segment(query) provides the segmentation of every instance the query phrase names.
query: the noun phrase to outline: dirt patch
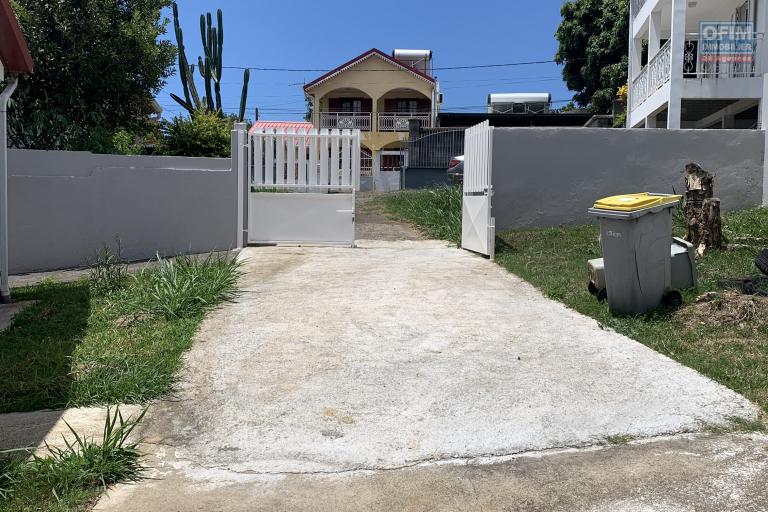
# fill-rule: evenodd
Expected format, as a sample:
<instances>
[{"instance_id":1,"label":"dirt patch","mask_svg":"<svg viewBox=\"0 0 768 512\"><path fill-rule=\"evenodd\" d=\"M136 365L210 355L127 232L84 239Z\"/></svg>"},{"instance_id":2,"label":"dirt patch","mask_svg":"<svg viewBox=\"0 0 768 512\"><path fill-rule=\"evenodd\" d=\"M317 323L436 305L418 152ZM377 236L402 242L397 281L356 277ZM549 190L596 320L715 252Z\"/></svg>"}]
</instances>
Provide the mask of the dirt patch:
<instances>
[{"instance_id":1,"label":"dirt patch","mask_svg":"<svg viewBox=\"0 0 768 512\"><path fill-rule=\"evenodd\" d=\"M684 308L679 313L688 325L695 326L700 325L711 326L734 325L745 328L753 328L768 323L768 297L746 295L733 291L724 291L722 292L709 292L697 298L695 302Z\"/></svg>"},{"instance_id":2,"label":"dirt patch","mask_svg":"<svg viewBox=\"0 0 768 512\"><path fill-rule=\"evenodd\" d=\"M426 238L417 227L394 219L386 210L379 194L373 193L358 193L356 204L356 240L379 240L390 241L413 240L422 240Z\"/></svg>"}]
</instances>

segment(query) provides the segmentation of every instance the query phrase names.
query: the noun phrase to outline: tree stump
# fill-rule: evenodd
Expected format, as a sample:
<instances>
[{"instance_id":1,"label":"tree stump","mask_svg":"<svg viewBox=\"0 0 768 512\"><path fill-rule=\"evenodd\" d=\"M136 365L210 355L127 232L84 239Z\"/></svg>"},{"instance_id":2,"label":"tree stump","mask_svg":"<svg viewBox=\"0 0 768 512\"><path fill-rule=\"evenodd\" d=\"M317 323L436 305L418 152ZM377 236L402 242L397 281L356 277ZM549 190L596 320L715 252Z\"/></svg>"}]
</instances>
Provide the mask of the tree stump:
<instances>
[{"instance_id":1,"label":"tree stump","mask_svg":"<svg viewBox=\"0 0 768 512\"><path fill-rule=\"evenodd\" d=\"M725 248L725 242L722 233L722 225L720 207L720 200L714 197L714 176L695 163L692 162L686 165L683 175L686 191L684 213L687 224L687 233L685 239L694 245L700 254L709 248L720 249Z\"/></svg>"}]
</instances>

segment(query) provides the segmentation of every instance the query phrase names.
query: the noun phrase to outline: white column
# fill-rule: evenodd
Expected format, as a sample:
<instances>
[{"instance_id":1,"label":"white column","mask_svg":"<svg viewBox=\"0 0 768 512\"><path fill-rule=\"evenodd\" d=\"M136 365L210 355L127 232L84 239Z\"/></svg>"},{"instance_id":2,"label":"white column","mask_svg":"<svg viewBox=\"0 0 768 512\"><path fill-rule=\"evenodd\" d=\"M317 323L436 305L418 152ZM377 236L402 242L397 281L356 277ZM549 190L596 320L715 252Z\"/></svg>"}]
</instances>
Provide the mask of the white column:
<instances>
[{"instance_id":1,"label":"white column","mask_svg":"<svg viewBox=\"0 0 768 512\"><path fill-rule=\"evenodd\" d=\"M248 198L250 185L249 172L247 172L247 155L245 146L247 139L247 125L244 123L235 123L232 131L231 148L231 170L235 174L237 199L236 234L235 242L238 248L242 248L247 244L248 216Z\"/></svg>"},{"instance_id":2,"label":"white column","mask_svg":"<svg viewBox=\"0 0 768 512\"><path fill-rule=\"evenodd\" d=\"M12 74L0 94L0 303L11 303L9 284L8 213L8 183L7 176L8 172L7 149L7 113L8 103L18 84L18 79Z\"/></svg>"},{"instance_id":3,"label":"white column","mask_svg":"<svg viewBox=\"0 0 768 512\"><path fill-rule=\"evenodd\" d=\"M655 114L653 115L647 116L645 122L645 128L657 128L657 119Z\"/></svg>"},{"instance_id":4,"label":"white column","mask_svg":"<svg viewBox=\"0 0 768 512\"><path fill-rule=\"evenodd\" d=\"M660 42L661 40L661 18L662 12L659 10L651 13L649 20L648 52L648 58L649 62L659 51L661 46Z\"/></svg>"},{"instance_id":5,"label":"white column","mask_svg":"<svg viewBox=\"0 0 768 512\"><path fill-rule=\"evenodd\" d=\"M641 36L637 38L633 38L631 45L630 62L631 75L630 82L639 76L643 68L642 63L642 54L643 40Z\"/></svg>"},{"instance_id":6,"label":"white column","mask_svg":"<svg viewBox=\"0 0 768 512\"><path fill-rule=\"evenodd\" d=\"M667 127L670 129L679 129L681 126L682 104L682 91L684 83L683 73L684 63L685 36L686 28L687 0L672 0L671 33L671 66L670 95L668 105L668 123Z\"/></svg>"}]
</instances>

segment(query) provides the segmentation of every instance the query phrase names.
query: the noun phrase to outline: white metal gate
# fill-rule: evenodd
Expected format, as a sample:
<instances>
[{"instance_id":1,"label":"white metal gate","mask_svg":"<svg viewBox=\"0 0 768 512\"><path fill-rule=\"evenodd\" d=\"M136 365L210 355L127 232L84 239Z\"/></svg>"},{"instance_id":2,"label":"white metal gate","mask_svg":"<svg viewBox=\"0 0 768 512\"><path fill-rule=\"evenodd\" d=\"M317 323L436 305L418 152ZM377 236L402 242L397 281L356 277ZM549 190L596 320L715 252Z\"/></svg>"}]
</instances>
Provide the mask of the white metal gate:
<instances>
[{"instance_id":1,"label":"white metal gate","mask_svg":"<svg viewBox=\"0 0 768 512\"><path fill-rule=\"evenodd\" d=\"M491 214L491 203L493 192L491 179L492 175L492 129L488 121L465 130L465 154L463 192L462 223L462 248L489 256L493 260L495 247L495 221Z\"/></svg>"},{"instance_id":2,"label":"white metal gate","mask_svg":"<svg viewBox=\"0 0 768 512\"><path fill-rule=\"evenodd\" d=\"M247 172L249 176L247 239L248 243L263 244L283 243L287 244L354 245L355 229L355 192L359 187L361 156L359 130L314 130L306 131L263 129L249 134L247 147Z\"/></svg>"}]
</instances>

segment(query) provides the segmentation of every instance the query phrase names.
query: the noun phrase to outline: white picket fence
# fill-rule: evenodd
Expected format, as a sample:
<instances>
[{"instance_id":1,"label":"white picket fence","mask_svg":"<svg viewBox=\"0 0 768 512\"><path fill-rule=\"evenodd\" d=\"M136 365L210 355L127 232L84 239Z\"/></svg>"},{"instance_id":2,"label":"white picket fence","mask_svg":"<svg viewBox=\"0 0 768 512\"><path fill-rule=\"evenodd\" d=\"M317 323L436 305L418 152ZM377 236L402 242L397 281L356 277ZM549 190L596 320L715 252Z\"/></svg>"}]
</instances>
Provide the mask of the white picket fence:
<instances>
[{"instance_id":1,"label":"white picket fence","mask_svg":"<svg viewBox=\"0 0 768 512\"><path fill-rule=\"evenodd\" d=\"M249 167L252 187L260 188L359 189L359 183L361 159L360 130L311 130L307 132L288 130L262 129L250 133L249 156Z\"/></svg>"}]
</instances>

